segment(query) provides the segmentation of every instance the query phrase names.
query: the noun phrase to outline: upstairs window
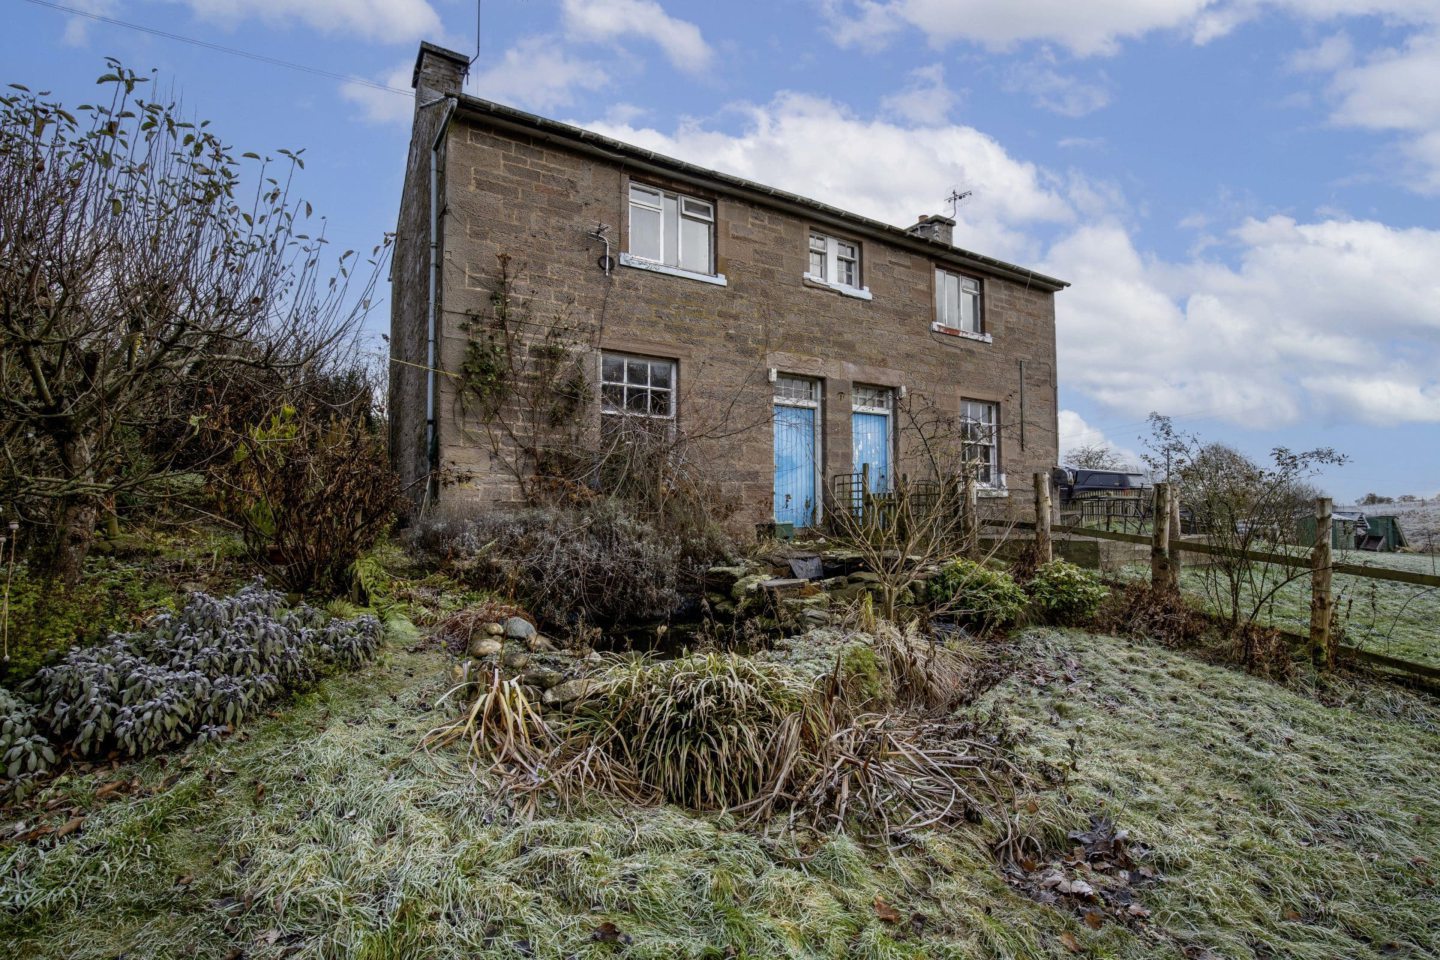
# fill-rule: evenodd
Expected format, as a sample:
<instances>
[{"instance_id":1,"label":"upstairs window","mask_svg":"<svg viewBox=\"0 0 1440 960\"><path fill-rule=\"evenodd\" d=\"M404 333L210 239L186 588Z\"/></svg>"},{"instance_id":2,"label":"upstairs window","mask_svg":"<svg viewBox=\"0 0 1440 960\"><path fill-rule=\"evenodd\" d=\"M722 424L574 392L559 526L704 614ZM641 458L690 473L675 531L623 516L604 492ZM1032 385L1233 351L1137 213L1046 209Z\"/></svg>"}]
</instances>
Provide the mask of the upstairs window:
<instances>
[{"instance_id":1,"label":"upstairs window","mask_svg":"<svg viewBox=\"0 0 1440 960\"><path fill-rule=\"evenodd\" d=\"M714 244L715 207L712 202L633 183L630 190L629 252L631 256L677 269L704 274L714 274L713 248Z\"/></svg>"},{"instance_id":2,"label":"upstairs window","mask_svg":"<svg viewBox=\"0 0 1440 960\"><path fill-rule=\"evenodd\" d=\"M998 404L984 401L964 400L961 405L961 426L962 452L967 465L977 466L977 483L982 486L999 488L1002 484L998 453Z\"/></svg>"},{"instance_id":3,"label":"upstairs window","mask_svg":"<svg viewBox=\"0 0 1440 960\"><path fill-rule=\"evenodd\" d=\"M672 420L675 415L675 363L669 360L646 358L605 352L602 358L601 393L603 414L626 415L657 419Z\"/></svg>"},{"instance_id":4,"label":"upstairs window","mask_svg":"<svg viewBox=\"0 0 1440 960\"><path fill-rule=\"evenodd\" d=\"M852 242L812 231L809 238L809 269L807 275L809 279L832 285L858 289L861 285L860 260L859 246Z\"/></svg>"},{"instance_id":5,"label":"upstairs window","mask_svg":"<svg viewBox=\"0 0 1440 960\"><path fill-rule=\"evenodd\" d=\"M936 301L935 322L938 327L948 331L977 335L982 335L981 286L978 280L941 270L936 270Z\"/></svg>"}]
</instances>

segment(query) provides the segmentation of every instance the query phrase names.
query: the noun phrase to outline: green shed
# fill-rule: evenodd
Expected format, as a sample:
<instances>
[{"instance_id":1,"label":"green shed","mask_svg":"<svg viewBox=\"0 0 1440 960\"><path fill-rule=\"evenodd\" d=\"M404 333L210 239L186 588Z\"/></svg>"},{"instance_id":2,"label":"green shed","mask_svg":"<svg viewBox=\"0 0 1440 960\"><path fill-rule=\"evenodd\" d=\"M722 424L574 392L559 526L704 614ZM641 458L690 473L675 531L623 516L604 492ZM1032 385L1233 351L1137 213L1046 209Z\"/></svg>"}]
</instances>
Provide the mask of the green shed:
<instances>
[{"instance_id":1,"label":"green shed","mask_svg":"<svg viewBox=\"0 0 1440 960\"><path fill-rule=\"evenodd\" d=\"M1331 549L1344 550L1356 549L1357 544L1357 535L1366 518L1358 512L1335 510L1332 515L1331 536ZM1311 514L1303 514L1296 520L1296 543L1301 546L1312 547L1316 539L1316 518Z\"/></svg>"},{"instance_id":2,"label":"green shed","mask_svg":"<svg viewBox=\"0 0 1440 960\"><path fill-rule=\"evenodd\" d=\"M1366 515L1367 529L1357 537L1356 544L1360 549L1379 552L1394 552L1408 545L1396 515Z\"/></svg>"}]
</instances>

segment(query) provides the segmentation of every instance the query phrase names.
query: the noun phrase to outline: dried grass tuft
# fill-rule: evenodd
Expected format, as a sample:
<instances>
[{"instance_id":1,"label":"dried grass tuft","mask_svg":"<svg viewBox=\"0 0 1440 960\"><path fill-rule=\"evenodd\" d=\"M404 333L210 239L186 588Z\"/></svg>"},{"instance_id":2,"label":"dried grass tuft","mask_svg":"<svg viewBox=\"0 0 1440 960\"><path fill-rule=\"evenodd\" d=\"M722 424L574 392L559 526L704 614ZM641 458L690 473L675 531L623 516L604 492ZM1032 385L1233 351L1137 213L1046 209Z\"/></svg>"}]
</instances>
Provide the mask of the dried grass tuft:
<instances>
[{"instance_id":1,"label":"dried grass tuft","mask_svg":"<svg viewBox=\"0 0 1440 960\"><path fill-rule=\"evenodd\" d=\"M856 816L885 824L881 837L926 826L980 820L1006 804L1020 773L1007 761L1002 728L970 721L921 719L904 712L859 712L851 701L839 667L814 679L780 665L733 654L709 653L669 660L633 660L618 664L594 681L588 696L562 730L553 730L519 698L518 688L496 678L459 721L431 733L427 746L466 740L473 755L489 758L488 772L502 772L507 788L531 800L544 791L572 808L598 792L634 804L674 803L691 809L730 812L749 825L776 818L839 830ZM887 625L886 655L904 666L906 698L933 708L953 702L968 671L952 651L926 650L917 635Z\"/></svg>"},{"instance_id":2,"label":"dried grass tuft","mask_svg":"<svg viewBox=\"0 0 1440 960\"><path fill-rule=\"evenodd\" d=\"M532 784L542 780L544 765L558 740L537 707L530 700L518 679L504 679L496 669L462 717L454 722L434 728L422 739L422 747L445 746L464 740L471 758L491 760L487 769ZM475 683L467 682L453 688L441 698L437 706L457 693L475 688Z\"/></svg>"}]
</instances>

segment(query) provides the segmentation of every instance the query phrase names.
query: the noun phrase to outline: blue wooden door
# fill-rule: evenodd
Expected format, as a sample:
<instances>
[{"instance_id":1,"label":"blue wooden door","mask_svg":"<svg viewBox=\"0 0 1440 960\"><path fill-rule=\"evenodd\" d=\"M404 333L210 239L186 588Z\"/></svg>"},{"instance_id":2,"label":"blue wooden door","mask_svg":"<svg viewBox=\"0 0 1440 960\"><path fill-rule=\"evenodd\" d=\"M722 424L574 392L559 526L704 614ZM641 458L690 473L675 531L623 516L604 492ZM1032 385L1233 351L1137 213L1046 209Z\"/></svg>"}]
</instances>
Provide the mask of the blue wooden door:
<instances>
[{"instance_id":1,"label":"blue wooden door","mask_svg":"<svg viewBox=\"0 0 1440 960\"><path fill-rule=\"evenodd\" d=\"M890 417L885 414L854 412L852 416L852 442L855 473L860 474L868 467L869 483L871 492L882 493L890 490Z\"/></svg>"},{"instance_id":2,"label":"blue wooden door","mask_svg":"<svg viewBox=\"0 0 1440 960\"><path fill-rule=\"evenodd\" d=\"M798 530L814 524L816 500L815 435L816 409L776 404L774 410L774 440L775 462L774 517L776 522L793 524Z\"/></svg>"}]
</instances>

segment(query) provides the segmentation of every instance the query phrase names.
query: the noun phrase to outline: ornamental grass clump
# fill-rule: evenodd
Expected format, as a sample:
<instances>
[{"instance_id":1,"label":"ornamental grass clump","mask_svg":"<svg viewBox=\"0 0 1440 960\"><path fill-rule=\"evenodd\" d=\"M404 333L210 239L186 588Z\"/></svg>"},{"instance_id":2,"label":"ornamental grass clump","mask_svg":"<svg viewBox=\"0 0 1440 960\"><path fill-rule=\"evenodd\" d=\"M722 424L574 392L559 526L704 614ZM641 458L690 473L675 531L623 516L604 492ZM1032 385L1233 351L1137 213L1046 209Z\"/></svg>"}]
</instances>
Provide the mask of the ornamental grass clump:
<instances>
[{"instance_id":1,"label":"ornamental grass clump","mask_svg":"<svg viewBox=\"0 0 1440 960\"><path fill-rule=\"evenodd\" d=\"M838 830L857 817L884 824L885 832L982 817L1006 804L1017 773L1007 760L1004 732L993 725L953 718L926 720L903 711L871 712L868 700L853 700L843 661L819 676L776 663L731 653L710 652L669 660L626 660L585 681L585 690L572 715L538 716L513 680L466 685L477 691L476 699L462 718L427 735L426 747L466 740L472 757L487 756L508 792L530 810L543 793L574 807L599 795L642 806L669 802L696 810L731 812L750 825L777 817Z\"/></svg>"},{"instance_id":2,"label":"ornamental grass clump","mask_svg":"<svg viewBox=\"0 0 1440 960\"><path fill-rule=\"evenodd\" d=\"M157 616L144 631L112 635L99 646L73 649L61 662L40 672L32 685L39 716L56 735L73 741L78 754L98 756L113 748L135 757L197 738L212 739L250 717L287 690L299 689L327 669L356 667L374 658L381 639L381 624L373 617L326 621L324 614L308 606L285 609L282 595L257 582L226 598L194 593L180 613Z\"/></svg>"},{"instance_id":3,"label":"ornamental grass clump","mask_svg":"<svg viewBox=\"0 0 1440 960\"><path fill-rule=\"evenodd\" d=\"M947 562L927 584L927 598L939 614L952 615L962 624L982 634L1000 631L1012 625L1024 611L1027 600L1024 591L1010 574L967 559L959 558Z\"/></svg>"},{"instance_id":4,"label":"ornamental grass clump","mask_svg":"<svg viewBox=\"0 0 1440 960\"><path fill-rule=\"evenodd\" d=\"M665 661L636 661L616 667L603 681L576 721L581 734L607 745L607 751L640 781L669 801L695 809L751 809L768 806L830 733L830 719L814 687L783 667L735 655L709 653Z\"/></svg>"},{"instance_id":5,"label":"ornamental grass clump","mask_svg":"<svg viewBox=\"0 0 1440 960\"><path fill-rule=\"evenodd\" d=\"M1093 620L1109 594L1096 572L1088 570L1058 558L1040 566L1026 586L1034 611L1048 624L1060 626L1072 626L1084 624Z\"/></svg>"}]
</instances>

